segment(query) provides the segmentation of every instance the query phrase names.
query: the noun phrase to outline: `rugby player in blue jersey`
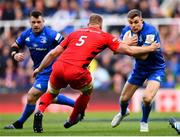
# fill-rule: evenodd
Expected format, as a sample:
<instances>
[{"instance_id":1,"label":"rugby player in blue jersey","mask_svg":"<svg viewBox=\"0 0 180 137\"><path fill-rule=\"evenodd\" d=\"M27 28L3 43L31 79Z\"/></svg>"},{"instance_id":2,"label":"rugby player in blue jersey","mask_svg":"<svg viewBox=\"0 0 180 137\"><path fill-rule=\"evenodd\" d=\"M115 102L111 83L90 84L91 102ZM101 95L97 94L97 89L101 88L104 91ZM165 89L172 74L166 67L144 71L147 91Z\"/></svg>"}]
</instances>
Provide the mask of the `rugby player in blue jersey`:
<instances>
[{"instance_id":1,"label":"rugby player in blue jersey","mask_svg":"<svg viewBox=\"0 0 180 137\"><path fill-rule=\"evenodd\" d=\"M157 92L160 87L160 84L165 74L165 62L162 55L161 49L158 49L157 51L140 55L135 57L135 64L134 68L125 85L122 91L122 93L120 97L120 103L121 111L115 116L114 117L111 123L111 126L114 127L118 126L124 117L128 115L129 113L128 107L128 103L131 98L137 89L142 86L146 79L147 83L146 87L143 92L142 114L142 118L140 124L140 132L148 132L149 130L148 123L148 119L151 109L151 104L153 99ZM122 40L127 37L131 37L134 36L138 37L137 46L148 46L152 44L150 43L156 42L160 43L160 38L159 34L155 28L151 25L143 21L141 11L137 10L138 9L134 9L130 11L129 10L128 15L127 14L129 26L126 26L122 31L120 38Z\"/></svg>"},{"instance_id":2,"label":"rugby player in blue jersey","mask_svg":"<svg viewBox=\"0 0 180 137\"><path fill-rule=\"evenodd\" d=\"M41 12L37 11L32 11L30 15L30 22L31 28L30 28L26 30L19 36L14 44L12 44L11 49L11 54L14 60L20 62L24 60L24 53L19 52L19 49L21 49L25 46L29 49L30 55L34 64L33 68L36 69L40 64L43 59L49 51L50 51L58 45L63 39L62 35L59 33L46 26L44 26L44 20ZM47 67L40 73L36 76L35 81L32 87L29 91L27 95L27 103L23 112L21 116L17 121L12 124L8 125L3 128L7 129L22 129L24 123L28 118L34 111L35 110L36 102L40 97L42 94L46 92L49 78L50 74L52 70L52 63ZM74 105L74 100L71 99L61 94L59 94L55 99L53 102L54 103L71 106L72 108Z\"/></svg>"}]
</instances>

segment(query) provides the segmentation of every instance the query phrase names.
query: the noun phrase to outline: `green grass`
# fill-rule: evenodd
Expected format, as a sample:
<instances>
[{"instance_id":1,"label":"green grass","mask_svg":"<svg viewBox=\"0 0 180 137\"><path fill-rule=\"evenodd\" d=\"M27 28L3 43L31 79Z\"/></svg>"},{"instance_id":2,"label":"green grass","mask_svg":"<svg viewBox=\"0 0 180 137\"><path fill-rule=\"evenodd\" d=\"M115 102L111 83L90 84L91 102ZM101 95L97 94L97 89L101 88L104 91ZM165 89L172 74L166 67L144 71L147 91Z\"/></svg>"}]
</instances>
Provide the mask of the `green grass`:
<instances>
[{"instance_id":1,"label":"green grass","mask_svg":"<svg viewBox=\"0 0 180 137\"><path fill-rule=\"evenodd\" d=\"M141 116L141 113L130 113L132 114L127 117L127 120L123 121L119 126L115 128L111 128L111 127L110 123L113 117L116 113L117 112L105 112L93 113L88 112L86 115L85 120L84 120L76 125L66 130L63 126L64 121L66 120L69 114L65 114L61 113L55 114L45 113L43 120L44 133L34 133L32 129L33 121L33 117L32 115L24 125L24 128L21 130L4 130L3 127L17 119L19 116L18 114L14 115L10 114L4 115L6 114L0 114L0 136L176 136L177 134L174 129L171 128L168 123L168 120L170 116L179 117L180 119L180 117L179 113L152 113L150 116L150 120L149 124L150 132L146 133L140 133L139 130L139 120Z\"/></svg>"}]
</instances>

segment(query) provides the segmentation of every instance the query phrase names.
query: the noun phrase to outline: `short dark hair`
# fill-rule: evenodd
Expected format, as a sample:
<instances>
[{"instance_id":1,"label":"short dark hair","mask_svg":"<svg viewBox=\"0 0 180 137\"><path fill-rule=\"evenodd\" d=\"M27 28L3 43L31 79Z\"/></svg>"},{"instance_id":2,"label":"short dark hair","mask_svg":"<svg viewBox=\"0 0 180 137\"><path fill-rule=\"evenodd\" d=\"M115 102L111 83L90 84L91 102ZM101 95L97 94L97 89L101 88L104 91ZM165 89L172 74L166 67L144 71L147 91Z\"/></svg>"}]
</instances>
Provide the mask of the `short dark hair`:
<instances>
[{"instance_id":1,"label":"short dark hair","mask_svg":"<svg viewBox=\"0 0 180 137\"><path fill-rule=\"evenodd\" d=\"M39 18L37 17L42 16L42 12L41 12L37 10L33 10L30 14L30 18L32 16L36 18Z\"/></svg>"},{"instance_id":2,"label":"short dark hair","mask_svg":"<svg viewBox=\"0 0 180 137\"><path fill-rule=\"evenodd\" d=\"M132 19L133 18L137 16L142 17L142 12L140 10L136 9L133 9L129 11L127 15L127 17Z\"/></svg>"}]
</instances>

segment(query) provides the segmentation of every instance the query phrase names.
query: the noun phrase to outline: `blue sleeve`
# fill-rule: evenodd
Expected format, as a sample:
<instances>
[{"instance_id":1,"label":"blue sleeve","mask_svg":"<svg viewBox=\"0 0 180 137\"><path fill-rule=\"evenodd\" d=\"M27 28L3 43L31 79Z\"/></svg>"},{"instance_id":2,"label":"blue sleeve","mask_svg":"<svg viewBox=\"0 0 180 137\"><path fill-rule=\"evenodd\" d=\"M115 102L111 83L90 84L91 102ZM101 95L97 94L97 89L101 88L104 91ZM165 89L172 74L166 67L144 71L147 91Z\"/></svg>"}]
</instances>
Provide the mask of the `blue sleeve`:
<instances>
[{"instance_id":1,"label":"blue sleeve","mask_svg":"<svg viewBox=\"0 0 180 137\"><path fill-rule=\"evenodd\" d=\"M125 34L127 29L126 28L125 26L122 30L120 37L120 41L121 39L122 41Z\"/></svg>"},{"instance_id":2,"label":"blue sleeve","mask_svg":"<svg viewBox=\"0 0 180 137\"><path fill-rule=\"evenodd\" d=\"M64 38L63 37L61 34L53 30L51 30L50 34L53 45L54 46L55 46L59 45Z\"/></svg>"},{"instance_id":3,"label":"blue sleeve","mask_svg":"<svg viewBox=\"0 0 180 137\"><path fill-rule=\"evenodd\" d=\"M159 42L160 44L160 39L158 31L154 28L150 28L152 29L147 29L149 30L145 33L145 37L144 44L142 45L147 45L147 46L152 44L154 42Z\"/></svg>"},{"instance_id":4,"label":"blue sleeve","mask_svg":"<svg viewBox=\"0 0 180 137\"><path fill-rule=\"evenodd\" d=\"M21 48L23 48L25 45L25 40L27 36L26 37L27 33L27 30L26 30L21 33L21 34L16 40L17 45Z\"/></svg>"}]
</instances>

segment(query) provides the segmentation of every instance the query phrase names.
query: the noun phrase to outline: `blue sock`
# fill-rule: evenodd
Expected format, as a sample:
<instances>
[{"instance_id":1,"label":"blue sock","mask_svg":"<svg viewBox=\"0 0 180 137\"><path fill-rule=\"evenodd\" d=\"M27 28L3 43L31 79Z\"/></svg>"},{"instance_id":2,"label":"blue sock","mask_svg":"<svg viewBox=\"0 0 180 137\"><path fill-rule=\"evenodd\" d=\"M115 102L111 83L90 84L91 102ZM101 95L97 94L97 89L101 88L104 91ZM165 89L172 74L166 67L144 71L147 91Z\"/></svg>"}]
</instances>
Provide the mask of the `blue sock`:
<instances>
[{"instance_id":1,"label":"blue sock","mask_svg":"<svg viewBox=\"0 0 180 137\"><path fill-rule=\"evenodd\" d=\"M57 104L67 105L73 107L74 107L75 101L70 98L67 97L62 94L58 94L57 99Z\"/></svg>"},{"instance_id":2,"label":"blue sock","mask_svg":"<svg viewBox=\"0 0 180 137\"><path fill-rule=\"evenodd\" d=\"M142 117L141 122L143 122L147 123L148 122L148 118L151 110L151 105L145 106L143 102L142 107Z\"/></svg>"},{"instance_id":3,"label":"blue sock","mask_svg":"<svg viewBox=\"0 0 180 137\"><path fill-rule=\"evenodd\" d=\"M33 105L27 104L22 115L21 116L18 120L19 122L23 124L29 117L33 112L34 112L35 108L36 105Z\"/></svg>"},{"instance_id":4,"label":"blue sock","mask_svg":"<svg viewBox=\"0 0 180 137\"><path fill-rule=\"evenodd\" d=\"M126 114L126 111L129 103L127 102L129 101L122 101L120 102L121 110L121 114L122 116Z\"/></svg>"}]
</instances>

